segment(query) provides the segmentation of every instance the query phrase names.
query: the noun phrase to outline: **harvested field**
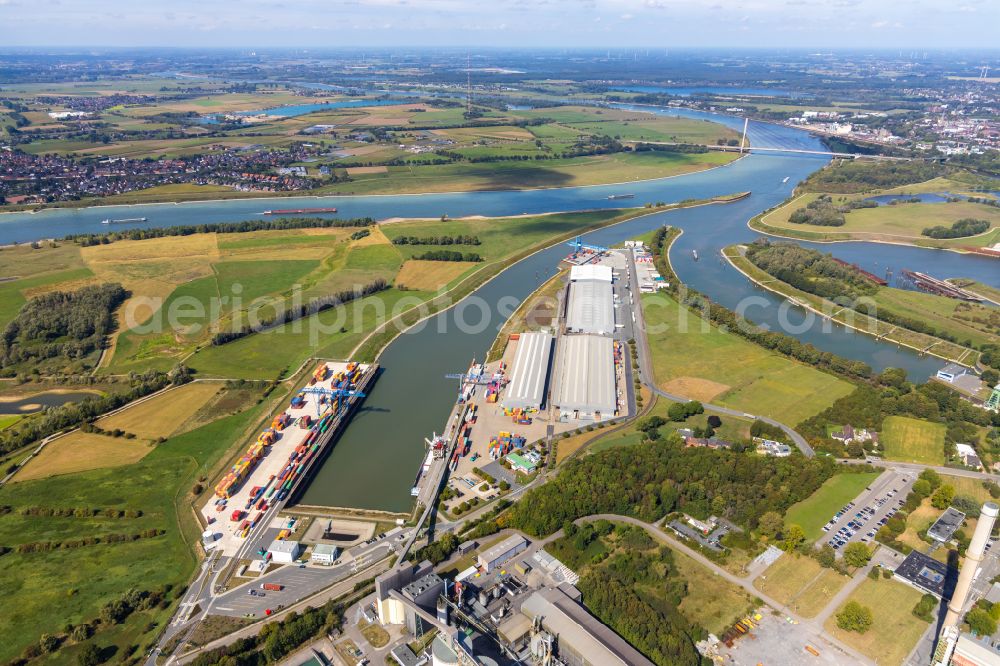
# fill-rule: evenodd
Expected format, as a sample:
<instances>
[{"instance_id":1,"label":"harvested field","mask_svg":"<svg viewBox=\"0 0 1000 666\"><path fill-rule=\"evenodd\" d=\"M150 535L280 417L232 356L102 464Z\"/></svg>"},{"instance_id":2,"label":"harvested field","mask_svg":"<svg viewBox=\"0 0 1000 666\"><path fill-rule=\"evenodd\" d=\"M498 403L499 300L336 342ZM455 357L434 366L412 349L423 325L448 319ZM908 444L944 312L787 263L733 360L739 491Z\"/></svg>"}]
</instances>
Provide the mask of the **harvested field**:
<instances>
[{"instance_id":1,"label":"harvested field","mask_svg":"<svg viewBox=\"0 0 1000 666\"><path fill-rule=\"evenodd\" d=\"M457 278L471 268L477 266L477 262L447 262L410 259L404 263L396 278L396 285L422 291L435 291Z\"/></svg>"},{"instance_id":2,"label":"harvested field","mask_svg":"<svg viewBox=\"0 0 1000 666\"><path fill-rule=\"evenodd\" d=\"M55 440L44 448L42 452L13 478L14 483L102 468L122 466L137 462L154 449L146 440L119 438L98 434L77 431Z\"/></svg>"},{"instance_id":3,"label":"harvested field","mask_svg":"<svg viewBox=\"0 0 1000 666\"><path fill-rule=\"evenodd\" d=\"M178 430L185 422L222 389L221 382L191 382L154 398L97 421L97 425L104 430L121 429L138 437L151 440L160 437L168 437Z\"/></svg>"},{"instance_id":4,"label":"harvested field","mask_svg":"<svg viewBox=\"0 0 1000 666\"><path fill-rule=\"evenodd\" d=\"M680 395L701 401L710 401L717 396L729 390L730 386L706 379L691 377L678 377L661 384L661 388L666 392Z\"/></svg>"},{"instance_id":5,"label":"harvested field","mask_svg":"<svg viewBox=\"0 0 1000 666\"><path fill-rule=\"evenodd\" d=\"M389 172L387 166L371 166L369 167L351 167L346 169L348 175L380 174Z\"/></svg>"}]
</instances>

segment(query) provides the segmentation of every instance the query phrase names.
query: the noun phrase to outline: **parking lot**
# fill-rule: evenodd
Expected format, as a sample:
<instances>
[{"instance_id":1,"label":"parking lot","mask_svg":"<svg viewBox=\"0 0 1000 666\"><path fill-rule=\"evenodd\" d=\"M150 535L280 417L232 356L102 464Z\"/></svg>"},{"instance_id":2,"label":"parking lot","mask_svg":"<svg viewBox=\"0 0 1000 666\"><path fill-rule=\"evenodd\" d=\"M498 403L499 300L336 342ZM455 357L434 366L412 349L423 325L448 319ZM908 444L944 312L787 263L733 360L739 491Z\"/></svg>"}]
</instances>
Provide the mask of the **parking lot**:
<instances>
[{"instance_id":1,"label":"parking lot","mask_svg":"<svg viewBox=\"0 0 1000 666\"><path fill-rule=\"evenodd\" d=\"M828 543L840 553L848 543L855 541L867 544L872 543L877 532L901 507L916 478L916 472L889 470L882 474L864 491L856 498L837 511L823 527L823 535L818 542L820 545Z\"/></svg>"}]
</instances>

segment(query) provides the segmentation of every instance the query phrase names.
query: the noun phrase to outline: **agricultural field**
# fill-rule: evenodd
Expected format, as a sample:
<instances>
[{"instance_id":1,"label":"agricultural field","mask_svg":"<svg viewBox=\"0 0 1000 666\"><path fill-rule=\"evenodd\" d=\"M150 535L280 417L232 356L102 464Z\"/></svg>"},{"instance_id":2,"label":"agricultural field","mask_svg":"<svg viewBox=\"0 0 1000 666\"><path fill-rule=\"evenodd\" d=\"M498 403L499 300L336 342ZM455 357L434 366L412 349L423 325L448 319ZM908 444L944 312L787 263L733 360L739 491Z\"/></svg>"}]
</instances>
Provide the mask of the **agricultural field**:
<instances>
[{"instance_id":1,"label":"agricultural field","mask_svg":"<svg viewBox=\"0 0 1000 666\"><path fill-rule=\"evenodd\" d=\"M119 327L103 357L99 372L115 374L170 369L180 361L209 376L249 378L271 377L315 354L346 357L378 322L430 298L443 286L451 288L478 271L498 271L508 256L556 237L599 226L621 216L623 211L606 211L507 218L473 218L454 220L397 220L369 228L369 236L351 240L352 228L316 228L220 234L207 233L118 242L82 247L66 241L33 249L27 246L0 250L0 275L14 278L0 284L0 321L12 319L29 297L50 289L74 290L85 284L118 282L132 294L118 313ZM210 346L210 339L216 332L239 328L253 316L265 322L298 298L300 303L370 284L378 278L405 288L382 291L344 308L330 310L293 325L287 325L221 346ZM415 261L413 256L441 247L434 245L393 245L391 240L400 236L438 236L443 235L474 235L481 244L453 247L482 255L483 262ZM515 249L508 242L509 234L517 234L521 242Z\"/></svg>"},{"instance_id":2,"label":"agricultural field","mask_svg":"<svg viewBox=\"0 0 1000 666\"><path fill-rule=\"evenodd\" d=\"M812 495L789 508L785 516L785 523L789 525L796 524L802 527L808 540L815 540L822 536L822 528L838 510L856 497L881 474L877 472L867 472L865 473L844 473L835 475L829 479Z\"/></svg>"},{"instance_id":3,"label":"agricultural field","mask_svg":"<svg viewBox=\"0 0 1000 666\"><path fill-rule=\"evenodd\" d=\"M794 212L819 198L822 194L813 192L803 194L761 217L757 228L779 234L786 233L794 237L815 240L873 240L904 243L932 247L988 247L1000 241L1000 207L965 201L937 203L904 203L852 210L844 214L845 225L834 227L792 223L789 219ZM926 228L941 225L946 227L963 218L983 219L992 223L989 230L976 236L952 239L932 239L920 233ZM924 192L940 192L942 185L958 183L936 179L924 187L917 185L897 188L884 192L892 194L914 194ZM841 205L868 197L873 194L855 195L832 194L834 205Z\"/></svg>"},{"instance_id":4,"label":"agricultural field","mask_svg":"<svg viewBox=\"0 0 1000 666\"><path fill-rule=\"evenodd\" d=\"M923 595L914 588L893 579L882 579L874 580L866 578L845 602L854 601L872 609L874 622L865 634L844 631L837 627L835 614L830 616L823 627L833 636L880 663L901 665L929 625L913 616L912 610Z\"/></svg>"},{"instance_id":5,"label":"agricultural field","mask_svg":"<svg viewBox=\"0 0 1000 666\"><path fill-rule=\"evenodd\" d=\"M189 429L192 417L210 403L220 398L228 390L219 382L193 382L169 390L149 399L133 404L114 414L97 419L95 426L108 433L119 430L134 437L116 436L107 433L75 431L52 441L12 479L15 483L97 469L126 465L137 462L153 451L158 440Z\"/></svg>"},{"instance_id":6,"label":"agricultural field","mask_svg":"<svg viewBox=\"0 0 1000 666\"><path fill-rule=\"evenodd\" d=\"M165 591L166 604L133 613L121 624L102 625L93 638L83 642L69 641L45 663L76 663L76 656L84 644L90 641L123 657L134 644L141 654L155 638L197 563L190 544L198 538L199 529L183 506L192 499L190 492L198 477L209 476L226 451L242 440L265 414L263 405L221 419L158 445L139 462L11 484L4 488L4 503L12 507L11 512L0 516L0 543L15 550L2 556L0 579L9 609L0 628L0 660L10 661L42 633L59 634L68 625L94 621L104 604L117 599L130 588L156 592ZM164 530L161 535L113 543L103 543L39 552L18 552L19 544L141 533L150 530ZM101 514L88 518L24 515L34 507L53 509L84 507L101 509ZM135 512L120 518L105 518L104 509Z\"/></svg>"},{"instance_id":7,"label":"agricultural field","mask_svg":"<svg viewBox=\"0 0 1000 666\"><path fill-rule=\"evenodd\" d=\"M884 457L889 460L894 460L931 465L942 465L944 461L944 446L946 425L902 416L888 416L883 422L879 440L884 448Z\"/></svg>"},{"instance_id":8,"label":"agricultural field","mask_svg":"<svg viewBox=\"0 0 1000 666\"><path fill-rule=\"evenodd\" d=\"M814 558L793 553L782 556L753 581L754 587L805 618L815 617L843 587L851 579L835 570L821 567Z\"/></svg>"},{"instance_id":9,"label":"agricultural field","mask_svg":"<svg viewBox=\"0 0 1000 666\"><path fill-rule=\"evenodd\" d=\"M769 416L793 426L827 408L836 400L852 391L851 383L763 349L735 335L723 333L665 294L643 295L642 304L648 331L662 331L648 335L656 381L663 390L699 400L721 404L753 414Z\"/></svg>"},{"instance_id":10,"label":"agricultural field","mask_svg":"<svg viewBox=\"0 0 1000 666\"><path fill-rule=\"evenodd\" d=\"M387 166L387 172L357 176L350 181L322 186L316 190L316 194L396 194L429 192L484 191L568 187L641 181L689 173L727 164L737 157L734 153L711 152L700 154L662 153L619 153L527 162L452 163L437 165L415 165Z\"/></svg>"}]
</instances>

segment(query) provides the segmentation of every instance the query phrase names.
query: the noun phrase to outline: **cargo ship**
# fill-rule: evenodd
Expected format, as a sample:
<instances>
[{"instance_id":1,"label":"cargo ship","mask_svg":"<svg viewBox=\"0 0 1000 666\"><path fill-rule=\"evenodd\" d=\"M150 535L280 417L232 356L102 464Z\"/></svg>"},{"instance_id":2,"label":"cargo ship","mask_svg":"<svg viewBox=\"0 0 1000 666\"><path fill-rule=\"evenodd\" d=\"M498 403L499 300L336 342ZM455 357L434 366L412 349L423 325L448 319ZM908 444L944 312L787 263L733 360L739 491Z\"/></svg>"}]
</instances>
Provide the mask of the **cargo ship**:
<instances>
[{"instance_id":1,"label":"cargo ship","mask_svg":"<svg viewBox=\"0 0 1000 666\"><path fill-rule=\"evenodd\" d=\"M262 215L278 215L301 214L337 213L339 209L331 207L332 208L312 208L290 209L276 209L263 211Z\"/></svg>"},{"instance_id":2,"label":"cargo ship","mask_svg":"<svg viewBox=\"0 0 1000 666\"><path fill-rule=\"evenodd\" d=\"M101 224L114 224L137 223L146 222L148 218L144 217L137 217L139 218L134 218L112 219L110 218L102 220Z\"/></svg>"},{"instance_id":3,"label":"cargo ship","mask_svg":"<svg viewBox=\"0 0 1000 666\"><path fill-rule=\"evenodd\" d=\"M608 200L631 199L635 197L635 194L612 194L607 197Z\"/></svg>"}]
</instances>

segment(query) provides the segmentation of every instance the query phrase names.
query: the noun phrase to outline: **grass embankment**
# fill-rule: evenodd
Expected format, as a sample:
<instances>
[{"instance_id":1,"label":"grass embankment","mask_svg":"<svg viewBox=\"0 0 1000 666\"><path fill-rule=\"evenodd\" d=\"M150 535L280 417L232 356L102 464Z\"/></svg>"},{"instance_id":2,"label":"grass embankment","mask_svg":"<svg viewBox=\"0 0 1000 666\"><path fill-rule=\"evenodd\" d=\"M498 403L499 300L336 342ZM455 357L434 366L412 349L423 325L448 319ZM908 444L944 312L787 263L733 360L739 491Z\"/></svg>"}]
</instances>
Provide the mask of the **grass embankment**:
<instances>
[{"instance_id":1,"label":"grass embankment","mask_svg":"<svg viewBox=\"0 0 1000 666\"><path fill-rule=\"evenodd\" d=\"M868 473L847 473L835 475L829 479L810 497L795 504L786 512L785 521L787 525L796 524L803 528L807 539L813 541L823 536L822 528L838 510L856 497L881 474L877 472Z\"/></svg>"},{"instance_id":2,"label":"grass embankment","mask_svg":"<svg viewBox=\"0 0 1000 666\"><path fill-rule=\"evenodd\" d=\"M793 213L819 198L823 193L809 192L793 198L781 206L756 217L750 222L750 228L760 232L806 240L826 241L862 240L908 244L937 248L989 247L1000 240L1000 207L965 201L938 203L904 203L852 210L844 214L845 225L835 227L792 223L789 219ZM935 178L923 187L919 184L866 194L831 194L834 205L841 205L879 194L910 194L947 191L952 186L951 194L959 192L962 184ZM989 230L976 236L952 239L932 239L920 233L926 228L941 225L946 227L963 218L984 219L992 224Z\"/></svg>"},{"instance_id":3,"label":"grass embankment","mask_svg":"<svg viewBox=\"0 0 1000 666\"><path fill-rule=\"evenodd\" d=\"M824 627L831 635L880 663L901 665L929 625L912 614L912 609L921 598L921 592L899 581L882 579L874 580L866 578L844 603L855 601L871 609L873 614L873 624L865 634L845 631L837 627L835 612L826 622Z\"/></svg>"},{"instance_id":4,"label":"grass embankment","mask_svg":"<svg viewBox=\"0 0 1000 666\"><path fill-rule=\"evenodd\" d=\"M761 287L785 297L793 303L857 331L925 353L931 354L946 360L970 365L974 364L979 354L976 350L928 334L910 330L839 305L820 296L806 292L778 279L756 266L742 254L739 246L728 246L722 252L731 265ZM885 312L927 322L943 331L978 343L995 341L997 336L988 334L989 322L995 313L983 306L974 306L944 297L884 287L874 296L875 304Z\"/></svg>"},{"instance_id":5,"label":"grass embankment","mask_svg":"<svg viewBox=\"0 0 1000 666\"><path fill-rule=\"evenodd\" d=\"M944 446L946 425L902 416L888 416L883 422L880 434L880 442L884 448L884 457L889 460L941 466L944 462Z\"/></svg>"},{"instance_id":6,"label":"grass embankment","mask_svg":"<svg viewBox=\"0 0 1000 666\"><path fill-rule=\"evenodd\" d=\"M160 444L138 463L16 483L4 488L2 502L13 509L0 517L0 543L15 550L1 557L0 578L8 608L0 628L0 660L10 660L44 633L59 634L67 624L90 622L99 616L101 608L131 588L150 590L172 585L168 599L176 599L197 564L192 547L200 531L187 508L197 478L210 475L220 459L261 418L260 406L218 420ZM141 654L154 639L173 610L173 604L131 614L122 624L102 626L89 642L111 649L121 659L134 650ZM64 541L122 533L133 534L150 529L166 530L163 536L30 553L18 553L18 545L41 541ZM31 507L56 508L82 507L142 512L138 518L106 518L102 514L88 518L23 515ZM83 643L67 642L47 663L74 663Z\"/></svg>"},{"instance_id":7,"label":"grass embankment","mask_svg":"<svg viewBox=\"0 0 1000 666\"><path fill-rule=\"evenodd\" d=\"M704 401L717 403L755 415L765 415L793 426L818 413L852 390L851 384L839 378L766 350L734 334L724 333L664 293L642 295L641 301L646 322L656 383L665 391Z\"/></svg>"},{"instance_id":8,"label":"grass embankment","mask_svg":"<svg viewBox=\"0 0 1000 666\"><path fill-rule=\"evenodd\" d=\"M754 587L805 618L815 617L851 578L830 569L821 567L814 558L792 553L784 555L753 581Z\"/></svg>"}]
</instances>

